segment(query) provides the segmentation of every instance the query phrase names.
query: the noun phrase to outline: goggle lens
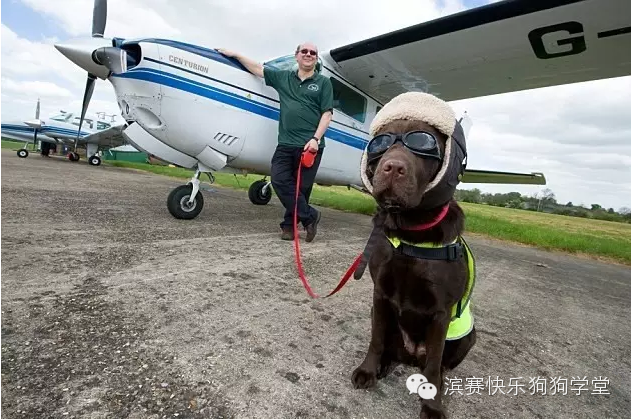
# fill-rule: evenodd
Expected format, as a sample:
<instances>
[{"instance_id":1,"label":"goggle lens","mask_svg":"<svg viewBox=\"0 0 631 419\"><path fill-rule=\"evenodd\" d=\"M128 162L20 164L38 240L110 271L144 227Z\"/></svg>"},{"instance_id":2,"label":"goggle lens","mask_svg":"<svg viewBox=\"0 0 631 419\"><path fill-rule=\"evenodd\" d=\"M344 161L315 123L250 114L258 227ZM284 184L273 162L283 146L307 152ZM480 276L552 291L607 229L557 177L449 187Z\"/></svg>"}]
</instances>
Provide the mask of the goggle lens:
<instances>
[{"instance_id":1,"label":"goggle lens","mask_svg":"<svg viewBox=\"0 0 631 419\"><path fill-rule=\"evenodd\" d=\"M413 150L423 151L427 151L436 148L437 144L435 138L429 134L424 132L412 132L407 135L403 140L406 145Z\"/></svg>"},{"instance_id":2,"label":"goggle lens","mask_svg":"<svg viewBox=\"0 0 631 419\"><path fill-rule=\"evenodd\" d=\"M437 141L432 134L422 131L414 131L403 134L395 134L387 133L379 135L373 138L368 145L367 151L371 158L374 158L388 150L396 141L401 140L405 147L414 153L418 155L441 159L440 152Z\"/></svg>"}]
</instances>

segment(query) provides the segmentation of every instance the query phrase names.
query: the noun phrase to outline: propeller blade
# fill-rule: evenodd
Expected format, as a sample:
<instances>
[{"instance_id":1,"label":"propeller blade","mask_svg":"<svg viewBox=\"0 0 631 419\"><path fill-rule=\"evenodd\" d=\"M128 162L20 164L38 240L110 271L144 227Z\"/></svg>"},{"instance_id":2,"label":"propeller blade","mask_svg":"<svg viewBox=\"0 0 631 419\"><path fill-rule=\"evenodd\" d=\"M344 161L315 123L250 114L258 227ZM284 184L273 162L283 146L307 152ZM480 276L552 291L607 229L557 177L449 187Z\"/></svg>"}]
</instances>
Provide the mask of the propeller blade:
<instances>
[{"instance_id":1,"label":"propeller blade","mask_svg":"<svg viewBox=\"0 0 631 419\"><path fill-rule=\"evenodd\" d=\"M92 37L103 37L106 25L107 15L107 0L95 0L94 5L93 12Z\"/></svg>"},{"instance_id":2,"label":"propeller blade","mask_svg":"<svg viewBox=\"0 0 631 419\"><path fill-rule=\"evenodd\" d=\"M80 136L80 132L85 115L92 95L95 87L96 76L92 74L88 73L88 79L87 77L86 87L83 100L82 109L79 126L75 143L75 153L78 145L78 140Z\"/></svg>"},{"instance_id":3,"label":"propeller blade","mask_svg":"<svg viewBox=\"0 0 631 419\"><path fill-rule=\"evenodd\" d=\"M118 73L119 74L125 72L127 69L127 52L119 48L113 47L103 47L96 50L94 55L96 59L99 63L107 68L114 73Z\"/></svg>"},{"instance_id":4,"label":"propeller blade","mask_svg":"<svg viewBox=\"0 0 631 419\"><path fill-rule=\"evenodd\" d=\"M40 110L40 99L38 98L36 109L35 115L35 119L39 120Z\"/></svg>"}]
</instances>

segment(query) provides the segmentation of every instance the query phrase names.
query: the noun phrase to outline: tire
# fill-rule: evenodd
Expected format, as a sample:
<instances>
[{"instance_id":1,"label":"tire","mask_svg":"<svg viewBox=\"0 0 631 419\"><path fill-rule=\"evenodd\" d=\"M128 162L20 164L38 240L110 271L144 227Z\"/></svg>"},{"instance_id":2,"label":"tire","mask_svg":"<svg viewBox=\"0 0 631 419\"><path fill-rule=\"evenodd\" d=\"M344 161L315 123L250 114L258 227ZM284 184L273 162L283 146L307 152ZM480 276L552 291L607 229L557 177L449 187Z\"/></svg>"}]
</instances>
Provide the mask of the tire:
<instances>
[{"instance_id":1,"label":"tire","mask_svg":"<svg viewBox=\"0 0 631 419\"><path fill-rule=\"evenodd\" d=\"M28 157L29 153L28 150L24 149L21 149L17 151L17 156L21 158L25 158Z\"/></svg>"},{"instance_id":2,"label":"tire","mask_svg":"<svg viewBox=\"0 0 631 419\"><path fill-rule=\"evenodd\" d=\"M268 182L264 180L259 180L252 183L248 191L248 196L251 202L256 205L265 205L269 203L271 199L272 195L272 189L271 184L264 195L262 191L264 187Z\"/></svg>"},{"instance_id":3,"label":"tire","mask_svg":"<svg viewBox=\"0 0 631 419\"><path fill-rule=\"evenodd\" d=\"M192 219L198 216L202 209L204 202L201 190L197 193L192 205L192 208L188 208L184 207L184 203L189 199L192 191L192 185L181 185L170 192L167 199L167 208L172 216L178 219Z\"/></svg>"},{"instance_id":4,"label":"tire","mask_svg":"<svg viewBox=\"0 0 631 419\"><path fill-rule=\"evenodd\" d=\"M88 161L89 161L89 164L94 166L98 166L101 164L101 160L100 157L96 156L91 156Z\"/></svg>"}]
</instances>

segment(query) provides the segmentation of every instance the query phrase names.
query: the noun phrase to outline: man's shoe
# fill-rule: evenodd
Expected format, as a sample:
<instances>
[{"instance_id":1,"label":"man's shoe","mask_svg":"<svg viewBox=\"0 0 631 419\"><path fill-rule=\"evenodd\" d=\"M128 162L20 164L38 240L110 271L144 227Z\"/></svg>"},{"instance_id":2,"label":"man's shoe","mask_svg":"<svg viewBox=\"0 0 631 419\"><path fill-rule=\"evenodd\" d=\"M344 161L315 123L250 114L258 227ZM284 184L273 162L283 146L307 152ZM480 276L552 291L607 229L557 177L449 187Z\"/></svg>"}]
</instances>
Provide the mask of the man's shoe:
<instances>
[{"instance_id":1,"label":"man's shoe","mask_svg":"<svg viewBox=\"0 0 631 419\"><path fill-rule=\"evenodd\" d=\"M293 240L294 238L293 230L291 229L284 229L286 228L282 229L281 238L283 240Z\"/></svg>"},{"instance_id":2,"label":"man's shoe","mask_svg":"<svg viewBox=\"0 0 631 419\"><path fill-rule=\"evenodd\" d=\"M306 232L307 232L305 241L310 243L314 239L317 232L317 226L320 220L321 216L321 212L317 210L317 215L315 220L305 228Z\"/></svg>"}]
</instances>

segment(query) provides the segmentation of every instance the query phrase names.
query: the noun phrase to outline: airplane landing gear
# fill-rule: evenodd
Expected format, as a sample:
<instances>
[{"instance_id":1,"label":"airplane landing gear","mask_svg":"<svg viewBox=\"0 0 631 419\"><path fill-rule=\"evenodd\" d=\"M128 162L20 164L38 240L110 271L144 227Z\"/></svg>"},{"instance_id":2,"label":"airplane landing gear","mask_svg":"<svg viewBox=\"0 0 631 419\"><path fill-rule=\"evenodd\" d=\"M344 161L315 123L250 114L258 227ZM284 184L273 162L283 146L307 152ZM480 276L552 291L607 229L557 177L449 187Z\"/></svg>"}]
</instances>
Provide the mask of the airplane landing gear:
<instances>
[{"instance_id":1,"label":"airplane landing gear","mask_svg":"<svg viewBox=\"0 0 631 419\"><path fill-rule=\"evenodd\" d=\"M201 212L204 203L203 196L199 191L199 177L201 173L199 168L188 184L179 186L171 191L167 199L167 207L172 216L178 219L193 219Z\"/></svg>"},{"instance_id":2,"label":"airplane landing gear","mask_svg":"<svg viewBox=\"0 0 631 419\"><path fill-rule=\"evenodd\" d=\"M271 182L265 179L264 179L253 182L249 188L248 192L248 196L251 202L256 205L265 205L269 203L271 199L272 195L272 189Z\"/></svg>"},{"instance_id":3,"label":"airplane landing gear","mask_svg":"<svg viewBox=\"0 0 631 419\"><path fill-rule=\"evenodd\" d=\"M94 155L90 157L88 161L90 165L97 166L98 166L101 164L101 160L99 156Z\"/></svg>"},{"instance_id":4,"label":"airplane landing gear","mask_svg":"<svg viewBox=\"0 0 631 419\"><path fill-rule=\"evenodd\" d=\"M17 156L21 158L25 158L28 157L29 153L28 150L24 149L21 149L17 151Z\"/></svg>"},{"instance_id":5,"label":"airplane landing gear","mask_svg":"<svg viewBox=\"0 0 631 419\"><path fill-rule=\"evenodd\" d=\"M67 156L70 161L78 161L80 160L80 156L78 153L74 152L70 152Z\"/></svg>"}]
</instances>

